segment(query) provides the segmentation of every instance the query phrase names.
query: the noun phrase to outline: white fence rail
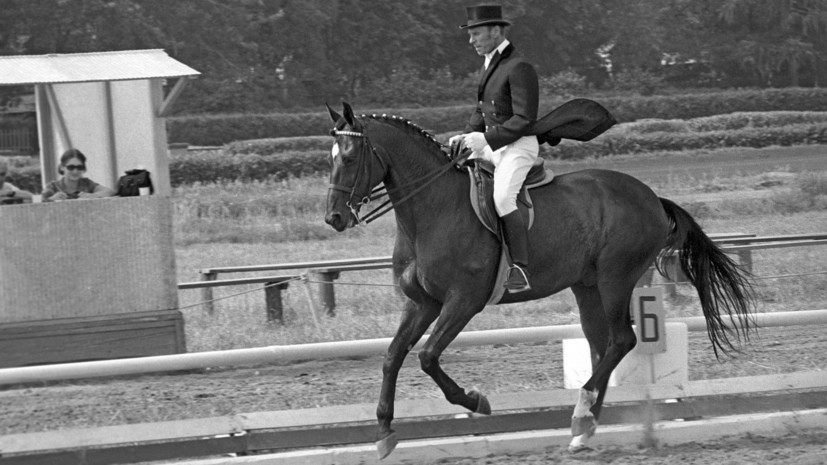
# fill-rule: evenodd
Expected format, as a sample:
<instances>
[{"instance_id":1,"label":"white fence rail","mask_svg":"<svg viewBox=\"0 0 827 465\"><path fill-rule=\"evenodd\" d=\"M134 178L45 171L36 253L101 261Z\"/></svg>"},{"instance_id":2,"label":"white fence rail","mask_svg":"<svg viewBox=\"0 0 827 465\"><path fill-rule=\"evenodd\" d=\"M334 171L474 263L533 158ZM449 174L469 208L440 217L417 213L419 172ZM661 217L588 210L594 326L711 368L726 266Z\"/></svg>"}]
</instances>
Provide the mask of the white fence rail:
<instances>
[{"instance_id":1,"label":"white fence rail","mask_svg":"<svg viewBox=\"0 0 827 465\"><path fill-rule=\"evenodd\" d=\"M385 353L392 338L375 339L266 347L135 358L0 369L0 385L112 376L195 369L222 366L239 366L266 363L376 355ZM529 343L578 338L584 337L580 325L562 325L465 332L460 334L453 343L451 347L464 347L484 345ZM806 310L800 311L756 314L756 321L759 327L827 324L827 310ZM703 317L671 318L666 321L685 322L690 331L704 331L706 327ZM429 335L425 335L415 347L420 348Z\"/></svg>"}]
</instances>

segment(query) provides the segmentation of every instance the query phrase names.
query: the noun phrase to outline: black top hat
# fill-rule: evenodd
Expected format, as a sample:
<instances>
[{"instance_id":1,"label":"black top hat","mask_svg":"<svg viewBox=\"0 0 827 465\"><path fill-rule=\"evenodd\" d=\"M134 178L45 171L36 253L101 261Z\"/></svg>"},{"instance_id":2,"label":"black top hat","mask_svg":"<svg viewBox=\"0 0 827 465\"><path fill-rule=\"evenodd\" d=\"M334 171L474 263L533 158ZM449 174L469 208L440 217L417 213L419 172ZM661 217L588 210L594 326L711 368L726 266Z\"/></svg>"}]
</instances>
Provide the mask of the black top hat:
<instances>
[{"instance_id":1,"label":"black top hat","mask_svg":"<svg viewBox=\"0 0 827 465\"><path fill-rule=\"evenodd\" d=\"M466 8L467 16L467 24L459 26L462 29L486 25L511 25L511 23L502 17L502 7L499 5L480 5Z\"/></svg>"}]
</instances>

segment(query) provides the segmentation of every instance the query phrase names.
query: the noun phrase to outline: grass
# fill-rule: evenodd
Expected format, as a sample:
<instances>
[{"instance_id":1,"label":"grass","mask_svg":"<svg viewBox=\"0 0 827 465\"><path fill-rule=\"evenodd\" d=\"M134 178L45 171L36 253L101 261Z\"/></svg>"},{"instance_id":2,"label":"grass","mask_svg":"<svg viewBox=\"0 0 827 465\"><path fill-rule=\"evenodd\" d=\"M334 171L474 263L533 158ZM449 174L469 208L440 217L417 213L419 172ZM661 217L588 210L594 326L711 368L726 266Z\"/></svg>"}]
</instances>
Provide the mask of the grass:
<instances>
[{"instance_id":1,"label":"grass","mask_svg":"<svg viewBox=\"0 0 827 465\"><path fill-rule=\"evenodd\" d=\"M177 270L179 282L198 280L197 270L204 267L260 264L390 255L396 230L392 213L369 225L337 234L322 221L328 180L322 176L274 182L212 184L178 188L174 192ZM389 270L343 273L335 285L337 313L334 318L322 317L320 327L313 325L306 287L316 283L293 282L283 293L285 326L267 322L262 285L215 288L214 294L219 300L212 315L205 310L198 290L180 291L180 305L185 316L188 351L199 351L393 336L398 323L402 300L392 283ZM748 232L761 235L823 232L827 223L827 171L795 172L777 171L755 175L717 173L694 177L669 178L650 183L658 195L673 198L691 211L708 232ZM826 308L827 302L823 275L792 277L786 275L824 271L822 247L802 247L754 252L753 259L762 311ZM488 307L471 322L467 330L579 323L578 309L570 290L530 303ZM669 316L692 316L700 314L693 288L679 286L679 296L665 303Z\"/></svg>"}]
</instances>

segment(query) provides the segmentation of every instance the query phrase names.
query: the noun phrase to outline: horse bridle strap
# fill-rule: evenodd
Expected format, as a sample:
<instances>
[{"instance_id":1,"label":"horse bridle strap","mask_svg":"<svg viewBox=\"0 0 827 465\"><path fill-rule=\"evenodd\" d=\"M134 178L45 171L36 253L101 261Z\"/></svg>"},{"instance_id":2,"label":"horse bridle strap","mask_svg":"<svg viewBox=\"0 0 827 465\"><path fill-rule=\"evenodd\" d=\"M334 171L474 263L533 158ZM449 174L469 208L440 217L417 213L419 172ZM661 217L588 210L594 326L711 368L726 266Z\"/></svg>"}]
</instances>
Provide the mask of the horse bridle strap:
<instances>
[{"instance_id":1,"label":"horse bridle strap","mask_svg":"<svg viewBox=\"0 0 827 465\"><path fill-rule=\"evenodd\" d=\"M396 205L403 203L423 190L451 168L471 155L472 151L468 151L465 154L411 182L406 183L405 185L410 185L419 183L424 180L425 182L396 202ZM391 211L394 207L389 198L362 218L357 215L356 208L348 203L348 206L351 210L358 223L363 223L367 224ZM331 132L331 135L340 135L364 138L367 144L370 148L373 154L379 161L384 171L388 166L370 142L366 135L362 133L353 131L343 131L334 128ZM366 196L361 200L357 206L367 205L371 201L382 197L387 194L387 188L385 193L380 193L383 188L378 188L371 191L370 197ZM351 198L358 184L358 176L352 187L331 184L328 186L332 189L351 194Z\"/></svg>"},{"instance_id":2,"label":"horse bridle strap","mask_svg":"<svg viewBox=\"0 0 827 465\"><path fill-rule=\"evenodd\" d=\"M462 162L473 153L469 150L464 154L456 158L449 163L445 164L413 181L406 183L405 186L415 184L425 180L425 182L396 202L397 206L401 204L416 195L423 190L442 175L456 165ZM361 220L367 224L387 213L393 209L395 205L391 205L380 211L380 210L391 202L387 200L366 215Z\"/></svg>"},{"instance_id":3,"label":"horse bridle strap","mask_svg":"<svg viewBox=\"0 0 827 465\"><path fill-rule=\"evenodd\" d=\"M358 215L358 208L368 204L376 198L373 190L368 195L364 196L354 205L351 201L356 194L356 190L360 182L360 175L365 174L370 182L371 170L371 164L368 163L365 156L360 156L357 171L356 179L351 187L335 184L329 184L330 189L346 193L350 196L346 204L357 221L359 223L363 222ZM353 131L341 130L334 128L329 133L334 136L346 136L363 138L368 147L374 156L379 162L384 172L387 168L386 163L377 152L375 148L364 133Z\"/></svg>"}]
</instances>

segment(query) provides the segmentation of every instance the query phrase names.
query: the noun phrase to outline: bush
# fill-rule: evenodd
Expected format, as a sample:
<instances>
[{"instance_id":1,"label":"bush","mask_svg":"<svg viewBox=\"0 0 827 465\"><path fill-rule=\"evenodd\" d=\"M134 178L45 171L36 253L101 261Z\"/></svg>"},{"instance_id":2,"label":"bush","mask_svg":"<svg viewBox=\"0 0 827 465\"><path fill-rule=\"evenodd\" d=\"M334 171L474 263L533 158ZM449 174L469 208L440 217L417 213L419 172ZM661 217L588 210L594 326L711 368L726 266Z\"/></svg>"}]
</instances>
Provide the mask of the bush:
<instances>
[{"instance_id":1,"label":"bush","mask_svg":"<svg viewBox=\"0 0 827 465\"><path fill-rule=\"evenodd\" d=\"M205 151L173 157L170 161L170 177L172 186L208 182L281 180L290 177L299 177L329 171L329 151L291 152L270 155L244 154L229 156L222 151Z\"/></svg>"},{"instance_id":2,"label":"bush","mask_svg":"<svg viewBox=\"0 0 827 465\"><path fill-rule=\"evenodd\" d=\"M332 126L328 111L317 113L252 115L222 115L179 117L167 118L168 138L169 142L186 142L193 145L219 146L236 141L295 137L322 136L328 134ZM474 108L466 105L449 107L399 110L381 109L353 109L358 114L392 114L404 117L431 132L442 132L462 129ZM335 109L341 112L341 108Z\"/></svg>"},{"instance_id":3,"label":"bush","mask_svg":"<svg viewBox=\"0 0 827 465\"><path fill-rule=\"evenodd\" d=\"M775 145L827 144L827 112L812 112L797 112L739 113L686 120L648 120L617 125L595 140L584 143L564 140L558 147L541 146L541 155L546 158L577 159L657 151L661 152L701 149L715 149L727 147L764 147ZM170 177L173 186L215 182L279 180L329 172L329 156L332 137L320 136L249 140L231 143L221 150L195 152L173 156L170 161ZM30 157L11 157L9 181L21 188L36 192L40 191L41 181L38 161ZM823 179L815 178L802 185L802 192L818 194L827 188ZM444 142L457 131L435 134L436 139ZM432 115L435 121L441 115Z\"/></svg>"},{"instance_id":4,"label":"bush","mask_svg":"<svg viewBox=\"0 0 827 465\"><path fill-rule=\"evenodd\" d=\"M380 105L384 102L392 101L401 104L417 107L428 105L432 102L450 102L457 101L457 96L473 96L479 81L479 76L475 73L462 77L453 76L448 67L436 70L432 70L427 78L422 78L413 70L403 67L392 73L390 77L371 82L368 87L360 90L359 95L363 104L372 105Z\"/></svg>"},{"instance_id":5,"label":"bush","mask_svg":"<svg viewBox=\"0 0 827 465\"><path fill-rule=\"evenodd\" d=\"M624 70L613 76L611 80L611 85L614 90L625 91L635 92L645 96L654 94L663 84L663 78L659 77L654 74L638 68L631 68L633 69Z\"/></svg>"},{"instance_id":6,"label":"bush","mask_svg":"<svg viewBox=\"0 0 827 465\"><path fill-rule=\"evenodd\" d=\"M277 138L238 141L227 144L224 148L227 153L232 155L245 154L271 155L286 152L298 152L330 150L333 140L331 136L308 136L306 137L299 137Z\"/></svg>"},{"instance_id":7,"label":"bush","mask_svg":"<svg viewBox=\"0 0 827 465\"><path fill-rule=\"evenodd\" d=\"M674 95L665 95L645 97L609 97L596 99L611 112L619 122L629 122L645 119L688 119L742 112L809 111L821 111L827 108L827 89L815 88L786 88L782 89L746 90L711 93L705 93Z\"/></svg>"},{"instance_id":8,"label":"bush","mask_svg":"<svg viewBox=\"0 0 827 465\"><path fill-rule=\"evenodd\" d=\"M643 134L657 132L703 132L725 130L736 130L745 128L774 127L785 126L797 124L822 124L827 122L827 112L804 112L781 111L777 112L743 112L699 118L688 120L666 120L650 119L629 123L621 124L615 127L612 131L623 131Z\"/></svg>"},{"instance_id":9,"label":"bush","mask_svg":"<svg viewBox=\"0 0 827 465\"><path fill-rule=\"evenodd\" d=\"M827 89L817 88L786 88L782 89L748 90L685 94L679 95L594 97L612 113L619 122L631 122L643 119L688 119L742 112L795 111L820 111L827 107ZM167 118L168 140L172 142L187 142L193 145L223 145L234 141L273 138L325 135L332 126L326 109L320 108L320 112L306 113L292 113L183 116ZM385 109L364 109L354 108L357 113L393 114L407 118L432 133L441 133L460 130L464 126L474 108L470 104L431 108ZM563 103L568 98L549 97L542 99L540 116Z\"/></svg>"},{"instance_id":10,"label":"bush","mask_svg":"<svg viewBox=\"0 0 827 465\"><path fill-rule=\"evenodd\" d=\"M21 189L29 191L33 193L40 193L42 190L42 181L40 165L30 164L26 166L16 165L10 162L9 172L6 180Z\"/></svg>"},{"instance_id":11,"label":"bush","mask_svg":"<svg viewBox=\"0 0 827 465\"><path fill-rule=\"evenodd\" d=\"M580 75L572 70L567 70L556 74L550 77L541 78L540 81L541 94L546 97L554 98L573 97L571 96L584 95L588 90L588 85L585 77Z\"/></svg>"},{"instance_id":12,"label":"bush","mask_svg":"<svg viewBox=\"0 0 827 465\"><path fill-rule=\"evenodd\" d=\"M797 124L780 127L747 127L735 130L721 130L702 132L664 132L636 133L628 131L610 129L607 133L590 142L584 143L565 141L555 148L543 148L544 156L566 159L577 159L657 151L674 151L700 149L715 149L729 147L753 147L757 148L775 145L784 146L807 144L827 144L827 126L816 124Z\"/></svg>"}]
</instances>

